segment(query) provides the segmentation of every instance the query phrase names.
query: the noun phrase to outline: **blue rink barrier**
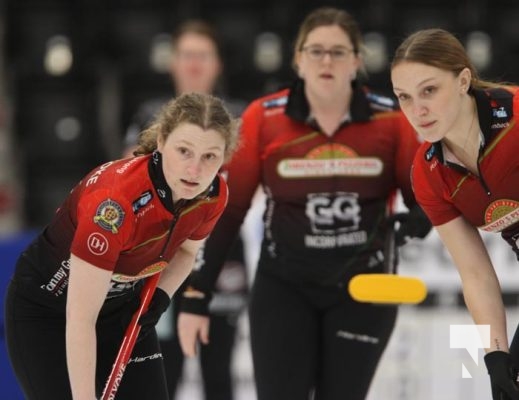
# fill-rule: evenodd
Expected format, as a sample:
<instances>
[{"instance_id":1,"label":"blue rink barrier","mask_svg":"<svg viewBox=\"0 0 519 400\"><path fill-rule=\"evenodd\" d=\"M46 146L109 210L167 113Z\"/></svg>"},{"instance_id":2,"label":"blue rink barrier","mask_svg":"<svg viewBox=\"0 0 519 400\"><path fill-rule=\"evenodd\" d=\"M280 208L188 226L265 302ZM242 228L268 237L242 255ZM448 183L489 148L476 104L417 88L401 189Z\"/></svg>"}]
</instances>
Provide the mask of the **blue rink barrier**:
<instances>
[{"instance_id":1,"label":"blue rink barrier","mask_svg":"<svg viewBox=\"0 0 519 400\"><path fill-rule=\"evenodd\" d=\"M14 235L0 238L0 399L11 400L24 400L23 395L17 383L9 362L5 342L4 319L4 302L7 286L12 274L17 259L19 255L32 240L38 232L33 231L29 231Z\"/></svg>"}]
</instances>

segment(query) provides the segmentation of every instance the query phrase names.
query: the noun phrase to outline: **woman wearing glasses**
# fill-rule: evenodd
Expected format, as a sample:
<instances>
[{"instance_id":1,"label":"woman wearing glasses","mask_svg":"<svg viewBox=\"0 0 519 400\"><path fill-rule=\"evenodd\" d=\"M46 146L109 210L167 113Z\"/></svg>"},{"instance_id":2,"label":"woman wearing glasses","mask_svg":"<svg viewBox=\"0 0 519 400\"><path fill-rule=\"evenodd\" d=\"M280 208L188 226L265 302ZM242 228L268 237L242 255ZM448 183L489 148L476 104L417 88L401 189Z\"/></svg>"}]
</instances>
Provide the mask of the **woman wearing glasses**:
<instances>
[{"instance_id":1,"label":"woman wearing glasses","mask_svg":"<svg viewBox=\"0 0 519 400\"><path fill-rule=\"evenodd\" d=\"M257 186L261 183L267 195L264 237L250 304L251 344L259 400L308 399L312 392L320 400L344 399L355 400L365 399L371 381L395 323L396 307L356 303L349 296L346 289L349 279L356 274L383 271L383 245L387 222L387 203L397 189L401 189L406 204L410 211L399 232L400 238L426 235L431 227L413 198L410 181L410 168L418 143L415 133L400 112L395 112L393 100L375 95L358 83L356 77L362 63L360 55L361 35L356 23L346 11L330 8L320 8L308 15L300 28L295 47L294 64L299 78L292 87L254 101L243 114L242 145L229 165L228 180L230 195L227 209L206 244L203 266L192 278L181 307L178 330L182 348L187 355L194 355L197 339L207 340L207 320L203 311L220 268L246 214Z\"/></svg>"}]
</instances>

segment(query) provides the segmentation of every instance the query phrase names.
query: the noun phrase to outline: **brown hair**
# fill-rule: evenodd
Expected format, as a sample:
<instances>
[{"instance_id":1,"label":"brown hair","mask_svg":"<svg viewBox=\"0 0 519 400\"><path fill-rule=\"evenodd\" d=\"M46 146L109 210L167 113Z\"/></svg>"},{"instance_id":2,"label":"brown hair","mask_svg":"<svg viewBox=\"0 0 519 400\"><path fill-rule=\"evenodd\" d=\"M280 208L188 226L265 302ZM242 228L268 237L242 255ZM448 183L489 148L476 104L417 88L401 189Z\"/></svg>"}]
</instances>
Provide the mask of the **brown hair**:
<instances>
[{"instance_id":1,"label":"brown hair","mask_svg":"<svg viewBox=\"0 0 519 400\"><path fill-rule=\"evenodd\" d=\"M451 33L442 29L424 29L416 32L407 37L396 50L391 66L391 70L400 63L406 61L419 63L435 67L443 70L450 71L457 76L463 69L468 68L472 74L471 87L478 89L482 89L501 86L501 84L495 83L481 79L475 67L469 57L461 42Z\"/></svg>"},{"instance_id":2,"label":"brown hair","mask_svg":"<svg viewBox=\"0 0 519 400\"><path fill-rule=\"evenodd\" d=\"M137 149L133 154L138 155L151 154L157 147L157 139L160 134L165 139L180 125L184 123L188 123L196 125L205 130L214 130L221 134L225 141L225 161L229 161L238 144L238 123L226 108L222 100L212 95L197 93L184 94L168 102L161 110L149 128L143 131L140 135Z\"/></svg>"},{"instance_id":3,"label":"brown hair","mask_svg":"<svg viewBox=\"0 0 519 400\"><path fill-rule=\"evenodd\" d=\"M295 62L295 55L302 50L305 43L310 32L319 27L335 25L341 28L349 37L353 46L354 54L358 55L360 53L362 45L362 35L358 24L354 18L349 13L344 10L330 7L321 7L308 14L300 26L294 45L294 54L292 64L295 70L297 71L297 66Z\"/></svg>"},{"instance_id":4,"label":"brown hair","mask_svg":"<svg viewBox=\"0 0 519 400\"><path fill-rule=\"evenodd\" d=\"M221 57L222 48L220 38L217 32L212 25L202 20L193 19L185 22L179 25L172 34L172 46L174 50L175 50L181 37L186 34L194 34L206 37L213 42L217 53L218 57Z\"/></svg>"}]
</instances>

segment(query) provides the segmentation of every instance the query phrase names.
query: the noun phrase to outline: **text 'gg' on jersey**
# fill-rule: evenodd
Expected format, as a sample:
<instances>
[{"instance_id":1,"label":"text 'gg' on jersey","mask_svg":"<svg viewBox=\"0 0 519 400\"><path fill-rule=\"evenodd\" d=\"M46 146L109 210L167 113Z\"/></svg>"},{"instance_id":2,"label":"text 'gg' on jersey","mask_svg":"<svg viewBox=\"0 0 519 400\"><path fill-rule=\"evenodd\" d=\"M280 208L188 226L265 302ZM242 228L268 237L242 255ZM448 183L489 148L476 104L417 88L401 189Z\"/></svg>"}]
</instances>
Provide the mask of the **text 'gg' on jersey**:
<instances>
[{"instance_id":1,"label":"text 'gg' on jersey","mask_svg":"<svg viewBox=\"0 0 519 400\"><path fill-rule=\"evenodd\" d=\"M287 279L318 284L332 284L345 283L348 275L380 264L384 236L387 202L397 189L401 190L406 206L416 205L410 184L410 167L419 144L416 134L401 112L396 110L393 99L379 96L360 86L355 86L349 114L331 136L325 135L311 116L304 92L303 82L299 81L292 87L256 100L243 112L242 143L228 167L229 205L206 244L205 263L200 274L192 276L192 286L201 291L210 288L212 266L223 262L229 242L236 234L248 210L257 186L262 184L267 196L267 207L264 215L265 229L259 266Z\"/></svg>"}]
</instances>

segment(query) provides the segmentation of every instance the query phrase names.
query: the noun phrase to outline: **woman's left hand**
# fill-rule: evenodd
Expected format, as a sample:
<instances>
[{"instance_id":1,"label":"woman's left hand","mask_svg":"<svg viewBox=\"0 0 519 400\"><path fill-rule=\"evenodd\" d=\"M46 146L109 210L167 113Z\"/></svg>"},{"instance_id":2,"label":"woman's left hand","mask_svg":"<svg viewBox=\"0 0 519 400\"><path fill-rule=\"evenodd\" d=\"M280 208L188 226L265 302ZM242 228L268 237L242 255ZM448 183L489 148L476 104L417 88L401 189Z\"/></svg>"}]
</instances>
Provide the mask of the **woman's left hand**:
<instances>
[{"instance_id":1,"label":"woman's left hand","mask_svg":"<svg viewBox=\"0 0 519 400\"><path fill-rule=\"evenodd\" d=\"M141 330L139 335L138 340L142 340L155 326L158 322L163 313L167 310L171 302L171 298L169 296L165 291L158 287L157 287L153 295L147 311L141 316L138 322L141 327Z\"/></svg>"},{"instance_id":2,"label":"woman's left hand","mask_svg":"<svg viewBox=\"0 0 519 400\"><path fill-rule=\"evenodd\" d=\"M180 345L185 356L192 357L196 355L196 350L198 339L203 344L209 344L209 326L210 322L208 316L201 315L184 312L180 312L178 319L177 328Z\"/></svg>"},{"instance_id":3,"label":"woman's left hand","mask_svg":"<svg viewBox=\"0 0 519 400\"><path fill-rule=\"evenodd\" d=\"M171 303L171 299L165 291L158 287L157 287L152 297L147 311L142 314L138 322L141 328L137 341L139 341L146 337L146 336L157 323L162 315L167 309ZM123 319L122 323L125 331L131 320L134 314L140 306L140 297L136 296L131 302L130 300L128 307L129 311Z\"/></svg>"}]
</instances>

